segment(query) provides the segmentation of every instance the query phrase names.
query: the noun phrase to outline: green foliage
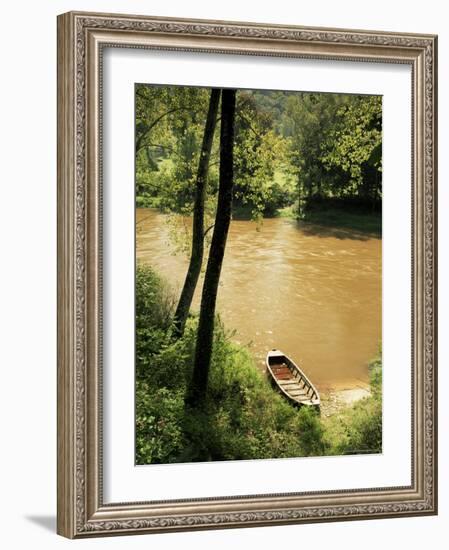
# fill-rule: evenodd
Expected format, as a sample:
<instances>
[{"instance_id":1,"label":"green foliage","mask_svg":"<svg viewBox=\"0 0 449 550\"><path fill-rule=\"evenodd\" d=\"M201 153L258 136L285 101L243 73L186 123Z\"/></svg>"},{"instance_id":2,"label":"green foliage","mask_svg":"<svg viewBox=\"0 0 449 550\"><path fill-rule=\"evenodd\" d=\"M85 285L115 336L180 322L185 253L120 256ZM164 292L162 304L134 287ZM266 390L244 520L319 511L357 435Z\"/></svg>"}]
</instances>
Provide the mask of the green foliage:
<instances>
[{"instance_id":1,"label":"green foliage","mask_svg":"<svg viewBox=\"0 0 449 550\"><path fill-rule=\"evenodd\" d=\"M258 96L256 92L248 91L240 91L238 98L235 139L234 196L235 206L249 205L253 218L258 218L265 214L272 215L276 209L283 206L283 185L275 181L275 174L285 170L287 158L288 143L282 135L275 131L272 112L258 105ZM288 178L284 175L283 181Z\"/></svg>"},{"instance_id":2,"label":"green foliage","mask_svg":"<svg viewBox=\"0 0 449 550\"><path fill-rule=\"evenodd\" d=\"M207 112L209 93L207 89L184 87L136 85L136 207L157 207L169 212L189 212L194 198L198 160ZM210 185L215 186L218 178L217 167L212 164L209 174ZM217 157L217 145L215 145L213 156Z\"/></svg>"},{"instance_id":3,"label":"green foliage","mask_svg":"<svg viewBox=\"0 0 449 550\"><path fill-rule=\"evenodd\" d=\"M138 265L136 271L136 304L135 308L136 316L136 360L137 374L141 373L151 361L151 357L159 352L167 338L174 306L174 299L166 284L150 267L143 265Z\"/></svg>"},{"instance_id":4,"label":"green foliage","mask_svg":"<svg viewBox=\"0 0 449 550\"><path fill-rule=\"evenodd\" d=\"M382 453L382 365L381 354L370 363L370 377L371 395L359 401L336 416L332 416L325 421L325 439L328 445L330 454L335 454Z\"/></svg>"},{"instance_id":5,"label":"green foliage","mask_svg":"<svg viewBox=\"0 0 449 550\"><path fill-rule=\"evenodd\" d=\"M350 453L353 454L364 452L371 453L378 453L382 452L382 408L380 400L372 398L365 398L370 400L364 403L359 402L355 405L351 421L347 426L347 433L348 439L345 451L346 454Z\"/></svg>"},{"instance_id":6,"label":"green foliage","mask_svg":"<svg viewBox=\"0 0 449 550\"><path fill-rule=\"evenodd\" d=\"M344 207L338 208L323 205L321 208L309 208L303 219L310 223L314 223L334 229L341 229L351 231L351 235L355 235L359 232L361 237L366 236L370 236L381 237L382 231L382 219L379 212L373 212L359 211ZM285 217L294 217L295 211L288 216L286 212Z\"/></svg>"},{"instance_id":7,"label":"green foliage","mask_svg":"<svg viewBox=\"0 0 449 550\"><path fill-rule=\"evenodd\" d=\"M334 122L328 133L322 146L322 152L321 161L328 171L341 170L346 183L343 194L367 196L377 201L381 193L380 183L382 134L382 98L378 96L355 96L350 103L341 106L336 110Z\"/></svg>"},{"instance_id":8,"label":"green foliage","mask_svg":"<svg viewBox=\"0 0 449 550\"><path fill-rule=\"evenodd\" d=\"M381 400L382 386L382 360L381 349L378 355L371 361L369 365L370 375L370 381L371 391L374 397Z\"/></svg>"},{"instance_id":9,"label":"green foliage","mask_svg":"<svg viewBox=\"0 0 449 550\"><path fill-rule=\"evenodd\" d=\"M139 464L282 457L315 456L356 452L378 452L381 448L381 361L378 357L370 366L372 395L331 419L322 419L316 411L306 408L296 409L272 388L267 378L255 367L249 351L231 341L232 333L227 332L218 317L215 324L214 343L206 406L204 411L185 411L184 398L187 383L190 379L196 338L197 317L189 317L183 338L176 340L171 339L172 299L166 285L151 268L138 265L136 281L136 459Z\"/></svg>"},{"instance_id":10,"label":"green foliage","mask_svg":"<svg viewBox=\"0 0 449 550\"><path fill-rule=\"evenodd\" d=\"M320 456L329 454L328 446L325 440L325 431L316 410L310 408L304 407L300 409L296 419L295 426L296 430L294 432L301 443L302 456Z\"/></svg>"},{"instance_id":11,"label":"green foliage","mask_svg":"<svg viewBox=\"0 0 449 550\"><path fill-rule=\"evenodd\" d=\"M310 202L318 197L325 198L351 197L370 205L379 203L381 196L381 129L382 107L381 98L377 96L357 96L334 94L303 93L288 96L286 104L286 112L289 117L286 128L291 137L291 161L298 177L298 198L301 214L307 218Z\"/></svg>"},{"instance_id":12,"label":"green foliage","mask_svg":"<svg viewBox=\"0 0 449 550\"><path fill-rule=\"evenodd\" d=\"M182 417L184 406L182 392L173 392L163 387L158 389L141 379L136 379L136 464L161 463L169 463L175 461L184 447L185 443L179 419Z\"/></svg>"},{"instance_id":13,"label":"green foliage","mask_svg":"<svg viewBox=\"0 0 449 550\"><path fill-rule=\"evenodd\" d=\"M368 207L379 217L379 206L381 202L382 102L379 96L246 90L239 90L237 97L234 173L234 215L258 219L278 215L278 211L292 206L299 217L320 223L320 214L327 209L322 200L344 199L339 206L342 210L351 212L361 206L364 215ZM190 216L194 197L199 154L207 111L209 90L200 88L136 85L136 206L141 207L156 207L166 212ZM212 219L215 211L218 182L218 130L214 142L209 169L206 204L206 216Z\"/></svg>"},{"instance_id":14,"label":"green foliage","mask_svg":"<svg viewBox=\"0 0 449 550\"><path fill-rule=\"evenodd\" d=\"M285 456L284 442L289 439L287 427L292 420L295 412L281 397L274 393L267 381L255 367L248 351L231 343L222 326L218 323L214 341L214 349L208 393L208 413L211 423L211 431L203 435L211 439L211 457L216 460L259 458L267 458L275 456ZM298 444L295 449L300 453Z\"/></svg>"},{"instance_id":15,"label":"green foliage","mask_svg":"<svg viewBox=\"0 0 449 550\"><path fill-rule=\"evenodd\" d=\"M176 207L176 193L169 195L163 191L172 185L173 179L174 163L169 159L164 159L158 158L154 165L149 168L146 160L142 160L142 155L138 155L136 161L136 207L140 208L155 207L165 211L173 211Z\"/></svg>"},{"instance_id":16,"label":"green foliage","mask_svg":"<svg viewBox=\"0 0 449 550\"><path fill-rule=\"evenodd\" d=\"M152 387L157 388L162 387L173 390L185 390L186 382L190 375L196 335L196 320L190 319L186 326L184 337L176 340L170 339L170 333L160 344L158 352L152 356L145 358L139 362L140 369L138 371Z\"/></svg>"},{"instance_id":17,"label":"green foliage","mask_svg":"<svg viewBox=\"0 0 449 550\"><path fill-rule=\"evenodd\" d=\"M328 173L321 161L322 151L322 145L335 119L335 114L340 105L348 96L334 94L298 93L287 96L286 104L286 114L289 119L286 123L287 130L290 135L290 160L297 178L298 200L302 211L304 207L306 199L316 194L328 194L332 188L340 183L338 175Z\"/></svg>"},{"instance_id":18,"label":"green foliage","mask_svg":"<svg viewBox=\"0 0 449 550\"><path fill-rule=\"evenodd\" d=\"M136 322L137 328L159 328L165 331L170 324L174 301L171 291L167 285L156 273L151 267L143 264L138 264L136 271Z\"/></svg>"}]
</instances>

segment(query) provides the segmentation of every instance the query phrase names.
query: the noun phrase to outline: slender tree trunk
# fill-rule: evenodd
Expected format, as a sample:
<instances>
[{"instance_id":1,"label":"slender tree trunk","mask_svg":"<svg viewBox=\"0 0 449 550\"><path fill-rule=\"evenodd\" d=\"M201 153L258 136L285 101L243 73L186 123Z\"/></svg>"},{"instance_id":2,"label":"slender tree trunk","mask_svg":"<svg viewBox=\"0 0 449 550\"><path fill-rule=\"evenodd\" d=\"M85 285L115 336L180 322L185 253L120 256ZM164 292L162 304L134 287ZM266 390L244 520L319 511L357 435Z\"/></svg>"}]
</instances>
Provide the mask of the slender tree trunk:
<instances>
[{"instance_id":1,"label":"slender tree trunk","mask_svg":"<svg viewBox=\"0 0 449 550\"><path fill-rule=\"evenodd\" d=\"M208 170L216 124L221 89L212 89L210 97L208 111L199 161L196 182L196 191L193 212L192 245L190 261L184 284L177 307L174 318L175 336L178 337L182 336L200 274L204 252L204 208Z\"/></svg>"},{"instance_id":2,"label":"slender tree trunk","mask_svg":"<svg viewBox=\"0 0 449 550\"><path fill-rule=\"evenodd\" d=\"M212 353L216 299L228 232L231 216L233 189L233 159L236 91L231 89L223 89L222 94L220 145L220 162L219 185L217 208L214 230L209 255L203 288L192 378L186 397L186 405L192 407L201 407L205 400Z\"/></svg>"}]
</instances>

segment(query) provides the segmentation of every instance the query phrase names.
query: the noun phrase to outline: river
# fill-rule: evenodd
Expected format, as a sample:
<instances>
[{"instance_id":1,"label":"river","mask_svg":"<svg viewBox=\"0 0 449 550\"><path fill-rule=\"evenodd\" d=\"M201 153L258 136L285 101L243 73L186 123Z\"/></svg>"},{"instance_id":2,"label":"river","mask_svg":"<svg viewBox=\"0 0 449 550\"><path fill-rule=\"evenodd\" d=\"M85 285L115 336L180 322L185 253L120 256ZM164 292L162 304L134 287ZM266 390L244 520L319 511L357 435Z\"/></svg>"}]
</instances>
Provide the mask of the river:
<instances>
[{"instance_id":1,"label":"river","mask_svg":"<svg viewBox=\"0 0 449 550\"><path fill-rule=\"evenodd\" d=\"M281 218L265 219L261 225L252 221L232 220L230 228L218 295L217 310L228 329L236 329L234 340L242 344L248 344L258 366L263 370L265 353L272 348L279 348L296 361L321 391L331 388L335 390L368 385L368 363L377 353L381 339L381 276L382 240L343 230L335 230ZM165 216L152 209L137 209L136 216L137 261L151 265L167 279L175 291L180 293L189 259L182 253L174 254L174 246L170 239L170 227ZM193 308L198 310L202 278L194 300Z\"/></svg>"}]
</instances>

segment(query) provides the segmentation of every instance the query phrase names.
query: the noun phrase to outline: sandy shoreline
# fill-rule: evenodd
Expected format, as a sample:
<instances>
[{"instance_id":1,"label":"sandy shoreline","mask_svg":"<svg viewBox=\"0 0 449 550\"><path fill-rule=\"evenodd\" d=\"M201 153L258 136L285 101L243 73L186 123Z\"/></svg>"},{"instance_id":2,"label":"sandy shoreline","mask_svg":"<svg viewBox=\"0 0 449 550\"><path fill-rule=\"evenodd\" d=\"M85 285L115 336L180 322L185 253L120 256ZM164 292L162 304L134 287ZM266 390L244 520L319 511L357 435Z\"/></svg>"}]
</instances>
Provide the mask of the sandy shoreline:
<instances>
[{"instance_id":1,"label":"sandy shoreline","mask_svg":"<svg viewBox=\"0 0 449 550\"><path fill-rule=\"evenodd\" d=\"M357 380L349 380L345 382L339 382L336 384L317 384L316 386L319 392L321 401L320 408L320 412L322 416L327 417L334 415L343 409L352 405L356 402L371 395L370 387L368 383L355 379ZM266 376L268 376L266 365L264 360L260 360L257 365L258 369Z\"/></svg>"},{"instance_id":2,"label":"sandy shoreline","mask_svg":"<svg viewBox=\"0 0 449 550\"><path fill-rule=\"evenodd\" d=\"M321 405L321 414L326 417L330 416L362 399L371 395L370 389L368 385L359 385L355 387L339 389L338 390L330 388L320 389Z\"/></svg>"}]
</instances>

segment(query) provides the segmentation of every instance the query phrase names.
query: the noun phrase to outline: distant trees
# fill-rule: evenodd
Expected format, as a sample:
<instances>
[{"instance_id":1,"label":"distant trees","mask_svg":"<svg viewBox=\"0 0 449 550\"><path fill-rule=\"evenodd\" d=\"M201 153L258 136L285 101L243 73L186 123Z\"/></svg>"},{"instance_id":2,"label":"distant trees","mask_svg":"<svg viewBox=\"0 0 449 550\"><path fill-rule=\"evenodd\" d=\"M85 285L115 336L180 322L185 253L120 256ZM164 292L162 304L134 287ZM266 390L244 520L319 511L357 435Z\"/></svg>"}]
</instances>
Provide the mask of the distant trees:
<instances>
[{"instance_id":1,"label":"distant trees","mask_svg":"<svg viewBox=\"0 0 449 550\"><path fill-rule=\"evenodd\" d=\"M363 201L374 203L379 202L381 195L382 148L382 108L381 97L375 96L357 96L349 102L340 106L337 110L335 120L327 135L322 148L323 153L321 161L330 175L335 172L340 173L341 189L333 187L333 193L350 196L356 196Z\"/></svg>"},{"instance_id":2,"label":"distant trees","mask_svg":"<svg viewBox=\"0 0 449 550\"><path fill-rule=\"evenodd\" d=\"M317 200L343 201L374 206L381 204L381 180L382 106L381 97L309 93L298 93L288 97L286 101L284 132L290 136L290 147L291 162L297 178L298 201L300 213Z\"/></svg>"},{"instance_id":3,"label":"distant trees","mask_svg":"<svg viewBox=\"0 0 449 550\"><path fill-rule=\"evenodd\" d=\"M236 115L234 212L244 209L252 218L275 214L277 209L296 204L300 216L318 201L373 208L379 208L381 200L382 97L341 94L243 90L237 94ZM165 211L192 214L196 193L197 173L210 94L207 89L137 85L136 91L136 206L157 206ZM218 144L213 140L209 157L208 180L205 190L205 213L213 218L216 205L218 185Z\"/></svg>"},{"instance_id":4,"label":"distant trees","mask_svg":"<svg viewBox=\"0 0 449 550\"><path fill-rule=\"evenodd\" d=\"M283 172L285 164L287 163L288 141L276 130L274 114L263 105L259 105L259 96L249 91L242 91L238 93L236 113L235 166L235 177L234 206L246 208L249 215L254 218L262 217L267 214L272 214L280 205L278 198L279 190L277 185L276 176Z\"/></svg>"}]
</instances>

